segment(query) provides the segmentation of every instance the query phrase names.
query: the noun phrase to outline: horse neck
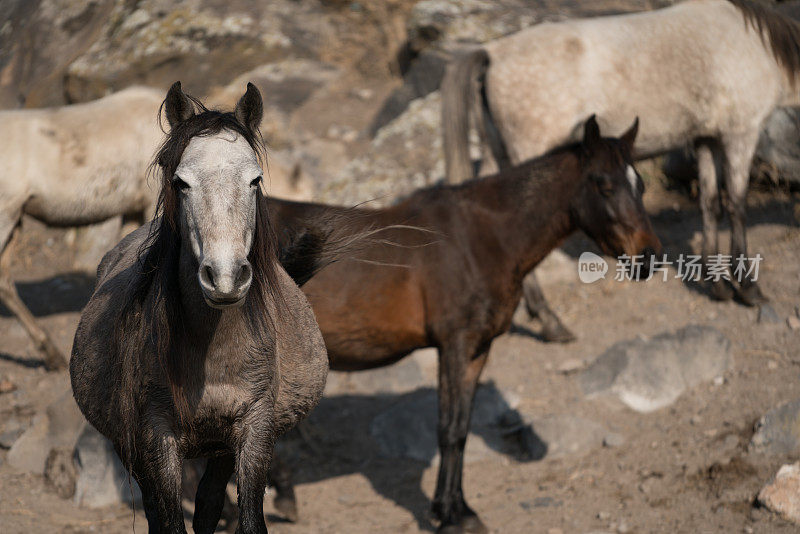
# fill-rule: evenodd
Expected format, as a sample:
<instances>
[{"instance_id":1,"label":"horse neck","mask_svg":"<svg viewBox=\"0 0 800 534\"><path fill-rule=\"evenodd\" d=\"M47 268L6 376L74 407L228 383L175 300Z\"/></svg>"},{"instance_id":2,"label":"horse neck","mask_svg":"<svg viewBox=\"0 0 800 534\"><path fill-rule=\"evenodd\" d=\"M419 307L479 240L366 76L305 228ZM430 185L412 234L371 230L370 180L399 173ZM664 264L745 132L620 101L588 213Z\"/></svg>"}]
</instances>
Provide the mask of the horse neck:
<instances>
[{"instance_id":1,"label":"horse neck","mask_svg":"<svg viewBox=\"0 0 800 534\"><path fill-rule=\"evenodd\" d=\"M464 186L464 194L471 202L496 213L494 234L501 236L513 269L517 275L523 276L531 270L576 229L571 207L573 200L580 187L580 159L572 149L555 154L543 157L486 179L473 182Z\"/></svg>"}]
</instances>

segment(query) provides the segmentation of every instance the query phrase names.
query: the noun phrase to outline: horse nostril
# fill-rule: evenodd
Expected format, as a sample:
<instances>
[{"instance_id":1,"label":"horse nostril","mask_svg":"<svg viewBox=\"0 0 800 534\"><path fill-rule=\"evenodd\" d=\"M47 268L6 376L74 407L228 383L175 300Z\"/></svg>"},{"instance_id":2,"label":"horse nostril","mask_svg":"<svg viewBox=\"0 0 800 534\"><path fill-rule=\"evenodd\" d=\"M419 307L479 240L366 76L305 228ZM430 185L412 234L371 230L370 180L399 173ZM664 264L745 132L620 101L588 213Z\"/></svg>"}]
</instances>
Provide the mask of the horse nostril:
<instances>
[{"instance_id":1,"label":"horse nostril","mask_svg":"<svg viewBox=\"0 0 800 534\"><path fill-rule=\"evenodd\" d=\"M201 276L201 281L212 288L216 287L213 270L210 265L206 265L202 267L200 272Z\"/></svg>"},{"instance_id":2,"label":"horse nostril","mask_svg":"<svg viewBox=\"0 0 800 534\"><path fill-rule=\"evenodd\" d=\"M247 262L241 265L238 273L236 277L236 286L240 287L244 285L250 281L252 274L252 270L250 264Z\"/></svg>"}]
</instances>

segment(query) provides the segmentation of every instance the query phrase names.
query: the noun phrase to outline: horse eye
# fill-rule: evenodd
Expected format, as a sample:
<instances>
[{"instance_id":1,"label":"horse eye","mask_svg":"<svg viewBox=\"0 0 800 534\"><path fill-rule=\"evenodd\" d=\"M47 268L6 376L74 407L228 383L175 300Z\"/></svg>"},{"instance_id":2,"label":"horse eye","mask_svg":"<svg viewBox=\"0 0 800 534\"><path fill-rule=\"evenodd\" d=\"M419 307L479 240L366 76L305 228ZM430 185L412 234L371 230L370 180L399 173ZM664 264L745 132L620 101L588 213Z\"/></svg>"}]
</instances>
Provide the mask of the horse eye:
<instances>
[{"instance_id":1,"label":"horse eye","mask_svg":"<svg viewBox=\"0 0 800 534\"><path fill-rule=\"evenodd\" d=\"M172 184L177 188L182 191L186 191L190 188L189 184L182 180L179 176L175 175L172 179Z\"/></svg>"},{"instance_id":2,"label":"horse eye","mask_svg":"<svg viewBox=\"0 0 800 534\"><path fill-rule=\"evenodd\" d=\"M259 176L257 177L251 181L250 186L253 187L258 186L261 182L262 180L262 176Z\"/></svg>"},{"instance_id":3,"label":"horse eye","mask_svg":"<svg viewBox=\"0 0 800 534\"><path fill-rule=\"evenodd\" d=\"M614 192L614 188L611 179L604 175L594 175L591 177L595 184L599 193L605 197L611 197Z\"/></svg>"}]
</instances>

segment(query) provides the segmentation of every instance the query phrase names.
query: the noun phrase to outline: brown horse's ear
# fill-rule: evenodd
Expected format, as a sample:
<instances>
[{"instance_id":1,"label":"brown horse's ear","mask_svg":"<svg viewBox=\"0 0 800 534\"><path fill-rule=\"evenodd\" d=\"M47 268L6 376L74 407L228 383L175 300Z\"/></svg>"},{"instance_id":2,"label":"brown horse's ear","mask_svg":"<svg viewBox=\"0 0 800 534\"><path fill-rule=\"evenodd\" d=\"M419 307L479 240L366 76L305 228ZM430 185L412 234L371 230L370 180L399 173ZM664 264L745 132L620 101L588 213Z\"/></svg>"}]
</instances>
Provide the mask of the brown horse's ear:
<instances>
[{"instance_id":1,"label":"brown horse's ear","mask_svg":"<svg viewBox=\"0 0 800 534\"><path fill-rule=\"evenodd\" d=\"M263 104L261 94L254 84L248 82L247 89L245 93L238 102L234 111L234 115L239 122L251 131L255 132L258 128L261 122L263 115Z\"/></svg>"},{"instance_id":2,"label":"brown horse's ear","mask_svg":"<svg viewBox=\"0 0 800 534\"><path fill-rule=\"evenodd\" d=\"M635 119L633 124L620 138L623 144L627 146L629 151L632 151L638 131L639 125L639 120L638 115Z\"/></svg>"},{"instance_id":3,"label":"brown horse's ear","mask_svg":"<svg viewBox=\"0 0 800 534\"><path fill-rule=\"evenodd\" d=\"M194 104L182 91L180 81L176 81L170 88L165 99L164 106L167 120L172 129L178 124L187 120L194 115Z\"/></svg>"},{"instance_id":4,"label":"brown horse's ear","mask_svg":"<svg viewBox=\"0 0 800 534\"><path fill-rule=\"evenodd\" d=\"M601 140L600 129L596 119L596 115L594 113L586 122L584 128L583 147L589 154L595 151Z\"/></svg>"}]
</instances>

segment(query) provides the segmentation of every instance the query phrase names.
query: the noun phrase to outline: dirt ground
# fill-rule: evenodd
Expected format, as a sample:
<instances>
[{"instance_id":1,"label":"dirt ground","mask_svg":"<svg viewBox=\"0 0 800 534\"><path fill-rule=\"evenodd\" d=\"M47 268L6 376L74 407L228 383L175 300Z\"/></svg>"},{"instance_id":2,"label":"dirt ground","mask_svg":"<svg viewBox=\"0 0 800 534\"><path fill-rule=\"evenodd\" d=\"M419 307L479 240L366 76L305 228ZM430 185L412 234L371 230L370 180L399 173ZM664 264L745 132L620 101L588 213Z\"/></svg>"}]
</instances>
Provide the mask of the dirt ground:
<instances>
[{"instance_id":1,"label":"dirt ground","mask_svg":"<svg viewBox=\"0 0 800 534\"><path fill-rule=\"evenodd\" d=\"M668 532L794 532L798 528L753 505L757 492L789 458L758 455L746 449L756 420L775 405L800 396L800 331L792 331L784 321L800 303L800 233L797 198L785 193L751 194L748 236L751 250L764 256L759 281L782 320L779 324L757 324L757 311L732 302L712 303L702 290L676 280L626 284L608 279L589 285L572 282L550 283L544 287L553 307L580 338L568 345L544 344L535 337L539 325L523 321L495 342L482 380L519 398L519 411L538 415L573 414L597 422L625 438L621 446L596 448L584 455L529 461L498 454L465 465L465 497L494 533ZM327 397L305 426L307 440L296 440L289 459L296 470L300 523L282 523L267 500L271 533L431 532L427 511L436 480L436 459L429 462L381 458L368 428L372 416L396 402L404 393L367 395L335 393ZM732 340L733 365L722 382L704 383L685 392L672 406L643 415L608 401L586 400L574 374L559 373L559 366L572 358L591 360L617 341L674 330L688 324L711 324ZM71 252L64 242L69 231L49 229L26 219L18 244L13 271L24 299L66 353L93 281L89 275L70 273ZM81 509L47 489L42 476L14 473L5 460L7 451L0 450L0 531L4 533L122 533L147 529L143 514L121 505L95 510ZM30 418L50 402L54 383L66 377L45 374L20 326L4 311L0 311L0 380L10 380L19 389L0 395L0 417ZM657 230L671 256L697 251L701 223L696 205L677 193L651 190L646 197ZM578 236L565 245L570 253L593 247ZM433 386L431 372L408 390Z\"/></svg>"}]
</instances>

